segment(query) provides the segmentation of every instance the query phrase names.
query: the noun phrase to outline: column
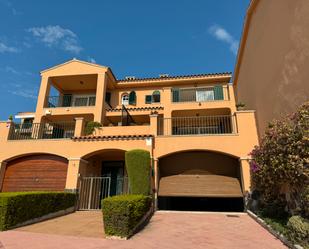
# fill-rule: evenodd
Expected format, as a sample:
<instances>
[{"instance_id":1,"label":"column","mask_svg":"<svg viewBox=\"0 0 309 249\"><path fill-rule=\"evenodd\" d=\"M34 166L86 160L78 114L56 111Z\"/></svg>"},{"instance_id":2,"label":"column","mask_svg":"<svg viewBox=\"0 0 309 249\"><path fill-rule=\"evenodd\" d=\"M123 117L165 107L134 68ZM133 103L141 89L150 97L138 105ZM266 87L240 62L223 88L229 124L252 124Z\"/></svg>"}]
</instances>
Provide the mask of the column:
<instances>
[{"instance_id":1,"label":"column","mask_svg":"<svg viewBox=\"0 0 309 249\"><path fill-rule=\"evenodd\" d=\"M49 78L46 76L42 76L40 88L38 97L36 109L36 113L34 123L38 123L41 121L41 117L45 115L43 112L43 108L45 107L46 99L49 95L50 91L50 85Z\"/></svg>"},{"instance_id":2,"label":"column","mask_svg":"<svg viewBox=\"0 0 309 249\"><path fill-rule=\"evenodd\" d=\"M101 123L103 123L104 118L105 114L105 101L106 83L107 85L106 79L106 75L102 73L97 75L97 80L96 99L95 110L94 117L94 121Z\"/></svg>"},{"instance_id":3,"label":"column","mask_svg":"<svg viewBox=\"0 0 309 249\"><path fill-rule=\"evenodd\" d=\"M75 119L75 126L74 137L79 137L84 135L84 130L85 122L83 117L78 117L76 118Z\"/></svg>"},{"instance_id":4,"label":"column","mask_svg":"<svg viewBox=\"0 0 309 249\"><path fill-rule=\"evenodd\" d=\"M8 140L10 132L11 129L15 129L13 128L14 124L11 120L9 120L5 123L6 122L1 122L0 125L0 140L4 141Z\"/></svg>"},{"instance_id":5,"label":"column","mask_svg":"<svg viewBox=\"0 0 309 249\"><path fill-rule=\"evenodd\" d=\"M70 158L69 160L68 167L66 183L65 189L70 191L74 192L78 189L79 185L80 172L85 166L88 162L85 160L81 158Z\"/></svg>"},{"instance_id":6,"label":"column","mask_svg":"<svg viewBox=\"0 0 309 249\"><path fill-rule=\"evenodd\" d=\"M240 164L241 180L242 184L243 192L250 191L251 183L250 185L251 180L250 167L250 163L249 165L250 159L248 158L240 158Z\"/></svg>"},{"instance_id":7,"label":"column","mask_svg":"<svg viewBox=\"0 0 309 249\"><path fill-rule=\"evenodd\" d=\"M152 135L157 136L158 134L158 114L151 114L150 117L150 131Z\"/></svg>"},{"instance_id":8,"label":"column","mask_svg":"<svg viewBox=\"0 0 309 249\"><path fill-rule=\"evenodd\" d=\"M154 197L155 210L157 210L158 206L158 192L159 182L159 178L158 159L154 158L153 161L154 159L154 186L155 184L154 188L155 190L154 195L155 199Z\"/></svg>"}]
</instances>

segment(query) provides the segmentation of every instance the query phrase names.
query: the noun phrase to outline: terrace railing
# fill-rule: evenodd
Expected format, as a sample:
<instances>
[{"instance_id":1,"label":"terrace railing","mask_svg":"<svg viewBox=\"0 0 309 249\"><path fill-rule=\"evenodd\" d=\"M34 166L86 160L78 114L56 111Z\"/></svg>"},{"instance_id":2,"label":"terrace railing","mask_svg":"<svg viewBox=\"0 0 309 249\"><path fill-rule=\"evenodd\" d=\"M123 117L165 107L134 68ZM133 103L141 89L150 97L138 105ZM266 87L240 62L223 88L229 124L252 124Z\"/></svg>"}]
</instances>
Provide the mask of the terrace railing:
<instances>
[{"instance_id":1,"label":"terrace railing","mask_svg":"<svg viewBox=\"0 0 309 249\"><path fill-rule=\"evenodd\" d=\"M75 126L75 122L59 122L57 123L22 123L24 124L13 123L10 128L9 137L8 135L8 140L23 140L46 139L63 139L70 138L74 136Z\"/></svg>"},{"instance_id":2,"label":"terrace railing","mask_svg":"<svg viewBox=\"0 0 309 249\"><path fill-rule=\"evenodd\" d=\"M71 107L90 106L94 106L96 101L96 97L94 96L87 96L89 95L83 96L66 95L62 96L48 96L46 102L47 102L47 106L48 108L63 107Z\"/></svg>"},{"instance_id":3,"label":"terrace railing","mask_svg":"<svg viewBox=\"0 0 309 249\"><path fill-rule=\"evenodd\" d=\"M209 116L187 117L158 118L158 136L184 135L204 135L227 134L232 134L237 133L236 119L235 115L222 115L218 116Z\"/></svg>"}]
</instances>

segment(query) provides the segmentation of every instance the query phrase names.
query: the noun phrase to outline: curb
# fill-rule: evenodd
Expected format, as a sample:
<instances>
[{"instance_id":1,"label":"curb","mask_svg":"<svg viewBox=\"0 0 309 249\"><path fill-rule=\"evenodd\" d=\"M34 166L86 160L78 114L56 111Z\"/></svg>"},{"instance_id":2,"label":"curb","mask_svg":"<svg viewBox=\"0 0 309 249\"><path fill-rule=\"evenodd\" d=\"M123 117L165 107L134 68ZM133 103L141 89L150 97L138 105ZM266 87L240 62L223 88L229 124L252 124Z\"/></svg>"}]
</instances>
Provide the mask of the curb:
<instances>
[{"instance_id":1,"label":"curb","mask_svg":"<svg viewBox=\"0 0 309 249\"><path fill-rule=\"evenodd\" d=\"M294 244L291 242L284 236L276 231L262 219L252 212L253 211L247 210L248 215L254 220L258 223L265 229L273 235L283 243L283 244L292 249L304 249L303 247L297 244Z\"/></svg>"}]
</instances>

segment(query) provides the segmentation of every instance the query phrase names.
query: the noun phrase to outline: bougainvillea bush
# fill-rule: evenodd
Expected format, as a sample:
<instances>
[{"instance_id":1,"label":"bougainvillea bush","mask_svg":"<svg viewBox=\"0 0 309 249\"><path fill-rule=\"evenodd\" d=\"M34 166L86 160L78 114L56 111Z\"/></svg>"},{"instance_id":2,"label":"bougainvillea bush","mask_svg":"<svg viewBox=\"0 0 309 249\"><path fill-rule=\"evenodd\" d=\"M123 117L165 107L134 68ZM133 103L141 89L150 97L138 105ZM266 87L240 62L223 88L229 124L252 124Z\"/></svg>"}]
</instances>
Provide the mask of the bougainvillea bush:
<instances>
[{"instance_id":1,"label":"bougainvillea bush","mask_svg":"<svg viewBox=\"0 0 309 249\"><path fill-rule=\"evenodd\" d=\"M304 104L294 113L281 120L277 120L270 124L260 142L260 146L255 147L251 154L252 158L251 167L252 183L253 187L259 194L262 207L267 208L271 207L274 213L280 213L282 209L291 215L300 214L305 217L309 216L308 206L309 204L308 188L309 182L309 102Z\"/></svg>"}]
</instances>

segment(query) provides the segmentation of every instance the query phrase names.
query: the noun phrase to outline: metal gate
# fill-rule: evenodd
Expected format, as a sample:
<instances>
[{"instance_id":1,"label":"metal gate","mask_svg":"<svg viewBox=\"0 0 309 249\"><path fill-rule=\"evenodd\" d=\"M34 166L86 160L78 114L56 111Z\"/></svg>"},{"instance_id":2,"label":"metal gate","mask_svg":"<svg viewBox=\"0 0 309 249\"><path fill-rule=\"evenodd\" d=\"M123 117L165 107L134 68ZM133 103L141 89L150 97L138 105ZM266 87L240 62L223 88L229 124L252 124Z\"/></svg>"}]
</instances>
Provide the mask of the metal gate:
<instances>
[{"instance_id":1,"label":"metal gate","mask_svg":"<svg viewBox=\"0 0 309 249\"><path fill-rule=\"evenodd\" d=\"M93 210L100 209L101 205L101 200L109 196L110 194L111 181L111 177L84 177L80 179L79 200L78 207L79 205L79 210Z\"/></svg>"}]
</instances>

